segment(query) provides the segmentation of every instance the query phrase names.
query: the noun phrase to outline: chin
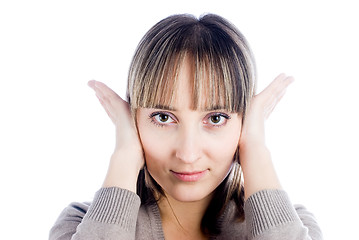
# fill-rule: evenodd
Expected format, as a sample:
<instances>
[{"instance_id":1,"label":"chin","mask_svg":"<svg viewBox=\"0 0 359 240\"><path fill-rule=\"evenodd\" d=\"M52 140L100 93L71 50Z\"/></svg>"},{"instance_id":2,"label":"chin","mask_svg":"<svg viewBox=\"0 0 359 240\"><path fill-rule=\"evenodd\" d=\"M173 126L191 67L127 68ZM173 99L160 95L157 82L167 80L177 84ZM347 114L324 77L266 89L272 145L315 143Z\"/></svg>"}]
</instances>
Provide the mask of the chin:
<instances>
[{"instance_id":1,"label":"chin","mask_svg":"<svg viewBox=\"0 0 359 240\"><path fill-rule=\"evenodd\" d=\"M195 186L191 185L193 186L182 186L170 187L169 189L163 188L167 195L179 202L193 202L200 201L206 198L210 195L212 194L213 190L207 190L201 186Z\"/></svg>"}]
</instances>

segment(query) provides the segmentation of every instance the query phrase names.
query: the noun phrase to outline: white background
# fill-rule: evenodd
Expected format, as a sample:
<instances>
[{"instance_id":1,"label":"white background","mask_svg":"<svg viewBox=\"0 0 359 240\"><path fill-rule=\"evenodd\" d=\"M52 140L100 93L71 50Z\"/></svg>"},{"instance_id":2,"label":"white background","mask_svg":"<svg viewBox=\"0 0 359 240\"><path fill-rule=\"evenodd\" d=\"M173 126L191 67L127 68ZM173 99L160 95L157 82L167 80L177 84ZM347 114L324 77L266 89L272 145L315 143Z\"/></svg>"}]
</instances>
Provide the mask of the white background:
<instances>
[{"instance_id":1,"label":"white background","mask_svg":"<svg viewBox=\"0 0 359 240\"><path fill-rule=\"evenodd\" d=\"M220 14L235 24L247 38L256 57L259 77L258 90L262 89L277 75L282 72L295 76L296 80L267 123L268 134L267 138L278 173L293 202L303 204L316 215L326 239L353 239L357 235L358 215L358 152L358 75L359 37L358 32L359 14L355 1L207 1L48 1L9 1L0 2L0 181L1 187L0 222L2 239L47 239L49 230L63 208L73 201L89 201L101 186L114 145L114 130L112 124L98 102L92 90L86 86L88 80L95 79L106 83L124 97L128 67L135 48L143 34L154 24L161 19L175 13L191 13L197 16L207 12Z\"/></svg>"}]
</instances>

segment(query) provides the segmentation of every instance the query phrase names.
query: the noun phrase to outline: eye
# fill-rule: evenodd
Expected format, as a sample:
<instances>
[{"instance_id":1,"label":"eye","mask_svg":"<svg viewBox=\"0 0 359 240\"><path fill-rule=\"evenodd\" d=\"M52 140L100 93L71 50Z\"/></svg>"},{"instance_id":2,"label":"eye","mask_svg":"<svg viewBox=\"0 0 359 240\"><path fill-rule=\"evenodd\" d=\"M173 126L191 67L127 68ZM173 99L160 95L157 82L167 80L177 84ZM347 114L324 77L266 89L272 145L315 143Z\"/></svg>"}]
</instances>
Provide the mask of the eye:
<instances>
[{"instance_id":1,"label":"eye","mask_svg":"<svg viewBox=\"0 0 359 240\"><path fill-rule=\"evenodd\" d=\"M153 117L158 121L164 123L168 122L171 118L170 116L162 113L160 113L155 116Z\"/></svg>"},{"instance_id":2,"label":"eye","mask_svg":"<svg viewBox=\"0 0 359 240\"><path fill-rule=\"evenodd\" d=\"M223 119L223 117L218 115L215 115L210 117L211 122L215 124L219 124Z\"/></svg>"},{"instance_id":3,"label":"eye","mask_svg":"<svg viewBox=\"0 0 359 240\"><path fill-rule=\"evenodd\" d=\"M213 126L218 127L225 125L230 117L229 115L222 113L215 113L211 115L210 115L205 122L206 123Z\"/></svg>"},{"instance_id":4,"label":"eye","mask_svg":"<svg viewBox=\"0 0 359 240\"><path fill-rule=\"evenodd\" d=\"M168 114L160 112L156 112L154 113L153 113L149 116L152 122L157 125L160 126L164 126L175 122L175 120Z\"/></svg>"}]
</instances>

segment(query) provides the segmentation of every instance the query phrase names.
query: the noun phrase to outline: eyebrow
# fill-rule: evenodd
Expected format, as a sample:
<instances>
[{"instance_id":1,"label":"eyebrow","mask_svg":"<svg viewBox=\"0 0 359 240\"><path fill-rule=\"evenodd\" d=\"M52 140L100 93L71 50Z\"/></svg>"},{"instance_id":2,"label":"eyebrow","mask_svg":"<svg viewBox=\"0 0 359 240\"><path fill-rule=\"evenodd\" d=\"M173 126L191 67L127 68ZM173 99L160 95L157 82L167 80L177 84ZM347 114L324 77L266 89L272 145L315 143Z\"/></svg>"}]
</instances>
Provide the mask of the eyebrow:
<instances>
[{"instance_id":1,"label":"eyebrow","mask_svg":"<svg viewBox=\"0 0 359 240\"><path fill-rule=\"evenodd\" d=\"M227 109L223 106L215 105L217 106L210 106L212 107L201 109L200 107L200 110L205 112L219 110L223 110ZM159 109L170 111L177 111L177 109L167 105L163 105L159 104L157 105L155 105L154 108Z\"/></svg>"}]
</instances>

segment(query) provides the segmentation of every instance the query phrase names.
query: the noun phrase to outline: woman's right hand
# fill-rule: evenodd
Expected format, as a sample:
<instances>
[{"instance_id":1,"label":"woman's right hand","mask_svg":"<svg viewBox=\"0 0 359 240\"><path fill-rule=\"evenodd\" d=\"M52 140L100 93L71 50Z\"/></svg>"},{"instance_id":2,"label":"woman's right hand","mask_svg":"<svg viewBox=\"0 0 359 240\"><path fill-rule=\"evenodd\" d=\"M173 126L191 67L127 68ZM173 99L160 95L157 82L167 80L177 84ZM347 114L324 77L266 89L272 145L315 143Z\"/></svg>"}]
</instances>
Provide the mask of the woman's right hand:
<instances>
[{"instance_id":1,"label":"woman's right hand","mask_svg":"<svg viewBox=\"0 0 359 240\"><path fill-rule=\"evenodd\" d=\"M125 101L111 89L101 82L92 80L87 83L95 92L101 104L114 124L116 129L116 143L114 152L112 155L109 168L104 182L103 187L120 187L136 192L137 175L144 164L143 152L142 147L136 128L135 124L130 111L129 104Z\"/></svg>"}]
</instances>

